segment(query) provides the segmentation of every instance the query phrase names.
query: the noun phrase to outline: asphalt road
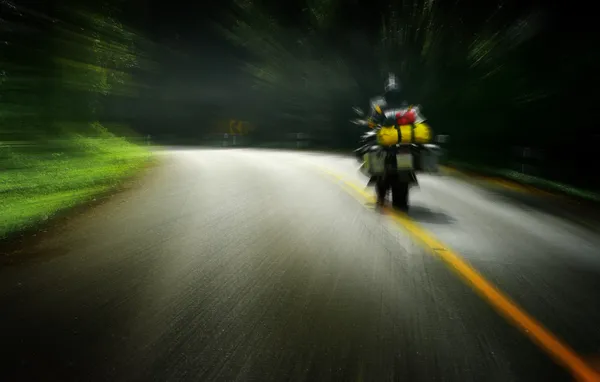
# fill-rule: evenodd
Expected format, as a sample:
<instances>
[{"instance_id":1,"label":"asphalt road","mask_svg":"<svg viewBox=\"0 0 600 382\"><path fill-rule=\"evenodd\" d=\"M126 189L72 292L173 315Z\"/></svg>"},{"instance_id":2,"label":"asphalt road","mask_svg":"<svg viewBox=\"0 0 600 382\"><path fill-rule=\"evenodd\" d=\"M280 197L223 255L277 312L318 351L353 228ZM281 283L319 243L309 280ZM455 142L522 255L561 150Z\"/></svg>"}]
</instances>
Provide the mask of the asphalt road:
<instances>
[{"instance_id":1,"label":"asphalt road","mask_svg":"<svg viewBox=\"0 0 600 382\"><path fill-rule=\"evenodd\" d=\"M378 213L334 178L320 171L324 168L359 186L366 184L351 157L266 150L214 150L182 149L165 153L163 161L125 191L61 223L15 253L5 254L0 274L1 381L460 381L574 381L570 373L498 312L450 268L389 217ZM493 192L448 176L422 176L420 188L412 190L410 217L453 250L522 308L583 357L600 355L600 236L598 232L536 209L529 209Z\"/></svg>"}]
</instances>

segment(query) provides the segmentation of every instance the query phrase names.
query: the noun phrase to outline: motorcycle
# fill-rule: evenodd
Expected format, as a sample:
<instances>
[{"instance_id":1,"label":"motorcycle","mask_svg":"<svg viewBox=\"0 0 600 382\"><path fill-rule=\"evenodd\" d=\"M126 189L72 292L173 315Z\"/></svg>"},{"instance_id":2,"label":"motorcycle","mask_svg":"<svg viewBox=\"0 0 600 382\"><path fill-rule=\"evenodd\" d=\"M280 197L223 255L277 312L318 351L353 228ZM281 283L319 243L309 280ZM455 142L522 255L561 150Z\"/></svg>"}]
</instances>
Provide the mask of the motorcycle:
<instances>
[{"instance_id":1,"label":"motorcycle","mask_svg":"<svg viewBox=\"0 0 600 382\"><path fill-rule=\"evenodd\" d=\"M356 157L361 165L360 171L369 178L368 186L375 186L377 192L379 205L383 204L389 190L391 190L392 198L392 204L395 208L406 211L409 205L409 191L411 187L418 186L417 173L434 173L438 171L437 159L440 152L440 146L431 143L431 130L416 108L407 107L399 110L394 110L394 115L390 118L386 118L383 124L372 126L364 119L359 119L352 121L356 125L367 126L371 129L361 136L362 146L355 150ZM360 108L355 107L354 111L360 118L365 116Z\"/></svg>"}]
</instances>

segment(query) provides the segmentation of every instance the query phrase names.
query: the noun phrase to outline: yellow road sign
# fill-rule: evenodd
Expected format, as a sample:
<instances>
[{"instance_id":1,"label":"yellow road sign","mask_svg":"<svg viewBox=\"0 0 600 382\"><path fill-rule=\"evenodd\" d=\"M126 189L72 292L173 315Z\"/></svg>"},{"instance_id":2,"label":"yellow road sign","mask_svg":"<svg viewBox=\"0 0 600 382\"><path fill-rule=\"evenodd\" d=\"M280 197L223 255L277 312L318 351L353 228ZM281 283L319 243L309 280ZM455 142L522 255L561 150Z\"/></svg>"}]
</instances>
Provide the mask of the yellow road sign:
<instances>
[{"instance_id":1,"label":"yellow road sign","mask_svg":"<svg viewBox=\"0 0 600 382\"><path fill-rule=\"evenodd\" d=\"M229 134L234 135L246 135L251 129L251 127L248 122L236 120L230 120L229 125Z\"/></svg>"}]
</instances>

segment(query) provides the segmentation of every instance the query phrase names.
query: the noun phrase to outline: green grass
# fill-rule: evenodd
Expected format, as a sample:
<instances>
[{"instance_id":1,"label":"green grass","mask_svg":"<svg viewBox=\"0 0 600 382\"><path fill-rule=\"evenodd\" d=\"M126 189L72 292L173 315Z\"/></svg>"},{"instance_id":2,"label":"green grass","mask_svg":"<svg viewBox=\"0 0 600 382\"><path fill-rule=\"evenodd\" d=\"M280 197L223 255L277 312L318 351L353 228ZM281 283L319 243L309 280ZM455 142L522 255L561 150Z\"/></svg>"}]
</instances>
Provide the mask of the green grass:
<instances>
[{"instance_id":1,"label":"green grass","mask_svg":"<svg viewBox=\"0 0 600 382\"><path fill-rule=\"evenodd\" d=\"M51 218L63 210L91 200L96 196L110 190L119 184L123 179L136 173L149 161L150 153L146 148L103 131L93 137L78 135L72 135L60 140L41 142L27 146L17 146L0 142L0 189L0 238L5 238L12 233L32 227Z\"/></svg>"}]
</instances>

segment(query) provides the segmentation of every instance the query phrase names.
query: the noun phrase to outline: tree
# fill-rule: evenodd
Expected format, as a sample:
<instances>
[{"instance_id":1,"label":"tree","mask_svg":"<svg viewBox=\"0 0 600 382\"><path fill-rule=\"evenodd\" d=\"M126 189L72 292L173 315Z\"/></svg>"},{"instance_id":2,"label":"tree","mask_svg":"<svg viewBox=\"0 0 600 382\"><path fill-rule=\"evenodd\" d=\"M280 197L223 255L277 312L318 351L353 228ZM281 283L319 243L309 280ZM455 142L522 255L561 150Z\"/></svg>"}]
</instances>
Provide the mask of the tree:
<instances>
[{"instance_id":1,"label":"tree","mask_svg":"<svg viewBox=\"0 0 600 382\"><path fill-rule=\"evenodd\" d=\"M255 110L254 117L260 120L259 126L278 126L280 133L302 132L319 135L330 136L336 123L334 115L340 99L345 99L358 93L358 86L345 60L336 51L328 51L326 43L321 42L322 36L327 30L332 10L332 1L313 1L305 6L305 20L299 22L291 28L285 28L258 3L247 0L236 1L237 11L236 17L230 29L222 28L223 33L234 43L246 49L252 56L251 60L244 64L245 70L254 80L253 89L262 101L263 107Z\"/></svg>"}]
</instances>

